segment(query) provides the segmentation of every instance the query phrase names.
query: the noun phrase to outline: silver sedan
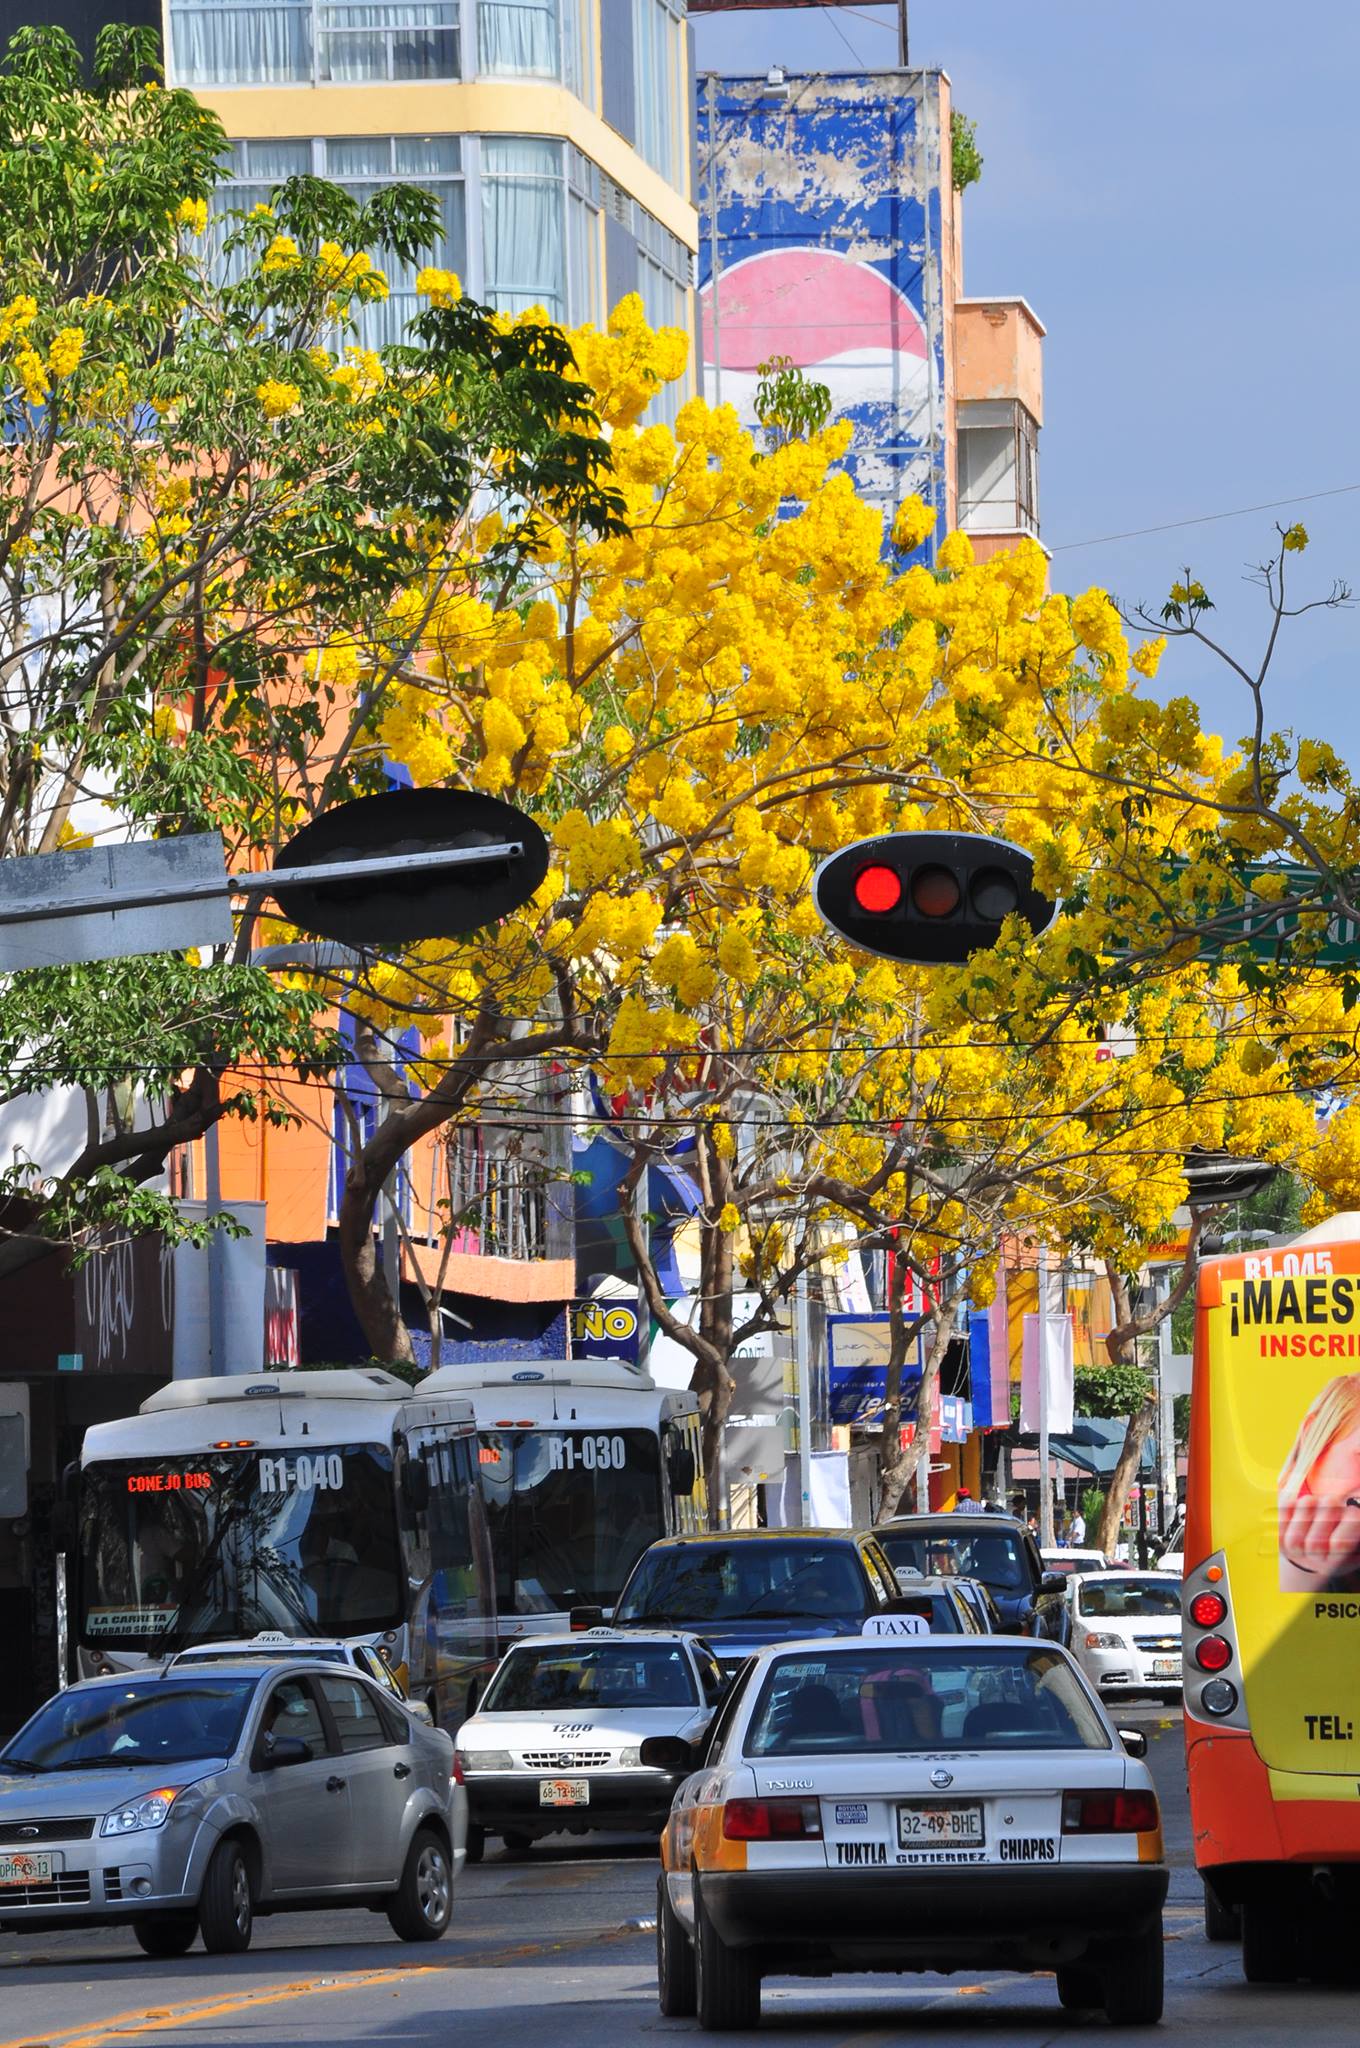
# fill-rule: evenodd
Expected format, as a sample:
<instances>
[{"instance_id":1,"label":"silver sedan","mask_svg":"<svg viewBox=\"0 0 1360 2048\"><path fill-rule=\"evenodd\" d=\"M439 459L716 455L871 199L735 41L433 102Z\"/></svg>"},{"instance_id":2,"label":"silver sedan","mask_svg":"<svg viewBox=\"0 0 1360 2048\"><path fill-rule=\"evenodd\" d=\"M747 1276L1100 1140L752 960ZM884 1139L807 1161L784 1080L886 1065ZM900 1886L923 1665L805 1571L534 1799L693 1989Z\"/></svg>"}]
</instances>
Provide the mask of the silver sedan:
<instances>
[{"instance_id":1,"label":"silver sedan","mask_svg":"<svg viewBox=\"0 0 1360 2048\"><path fill-rule=\"evenodd\" d=\"M87 1680L50 1699L0 1752L0 1927L14 1930L127 1922L148 1955L182 1955L199 1933L210 1953L241 1951L249 1945L255 1915L323 1906L379 1907L405 1941L437 1940L450 1922L453 1884L465 1860L466 1800L447 1733L422 1726L355 1669L243 1657L237 1662Z\"/></svg>"}]
</instances>

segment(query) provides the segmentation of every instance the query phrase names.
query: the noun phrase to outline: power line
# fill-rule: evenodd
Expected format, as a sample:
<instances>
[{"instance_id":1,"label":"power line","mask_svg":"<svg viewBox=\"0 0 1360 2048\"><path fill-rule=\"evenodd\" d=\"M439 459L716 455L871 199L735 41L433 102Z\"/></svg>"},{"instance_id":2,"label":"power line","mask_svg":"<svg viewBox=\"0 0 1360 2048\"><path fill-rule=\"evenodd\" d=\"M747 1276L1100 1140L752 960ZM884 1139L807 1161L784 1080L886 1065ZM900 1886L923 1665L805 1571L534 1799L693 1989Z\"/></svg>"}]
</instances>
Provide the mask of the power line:
<instances>
[{"instance_id":1,"label":"power line","mask_svg":"<svg viewBox=\"0 0 1360 2048\"><path fill-rule=\"evenodd\" d=\"M1210 523L1214 523L1262 512L1360 491L1360 482L1349 485L1322 490L1207 515L1201 515L1127 531L1100 536L1078 542L1053 545L1048 551L1053 554Z\"/></svg>"}]
</instances>

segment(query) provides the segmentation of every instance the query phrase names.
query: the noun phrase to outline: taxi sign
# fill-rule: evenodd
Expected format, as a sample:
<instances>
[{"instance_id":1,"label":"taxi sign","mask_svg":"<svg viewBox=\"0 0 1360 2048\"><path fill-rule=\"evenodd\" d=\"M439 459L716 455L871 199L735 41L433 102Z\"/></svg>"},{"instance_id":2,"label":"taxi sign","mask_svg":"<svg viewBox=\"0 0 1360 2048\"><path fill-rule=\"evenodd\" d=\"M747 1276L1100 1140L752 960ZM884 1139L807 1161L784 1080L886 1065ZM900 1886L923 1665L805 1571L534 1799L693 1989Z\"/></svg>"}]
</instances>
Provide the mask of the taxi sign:
<instances>
[{"instance_id":1,"label":"taxi sign","mask_svg":"<svg viewBox=\"0 0 1360 2048\"><path fill-rule=\"evenodd\" d=\"M867 1636L908 1637L930 1634L927 1620L917 1613L889 1613L869 1616L862 1625L861 1634Z\"/></svg>"}]
</instances>

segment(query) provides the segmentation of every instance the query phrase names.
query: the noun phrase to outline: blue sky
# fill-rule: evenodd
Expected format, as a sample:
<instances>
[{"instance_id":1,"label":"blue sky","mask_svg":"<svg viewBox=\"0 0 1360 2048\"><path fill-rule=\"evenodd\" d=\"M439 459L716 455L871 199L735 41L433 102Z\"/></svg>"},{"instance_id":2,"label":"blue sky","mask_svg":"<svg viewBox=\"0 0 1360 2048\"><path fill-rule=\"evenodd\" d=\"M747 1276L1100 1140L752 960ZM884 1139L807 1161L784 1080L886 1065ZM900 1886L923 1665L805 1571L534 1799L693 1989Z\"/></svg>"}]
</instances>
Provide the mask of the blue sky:
<instances>
[{"instance_id":1,"label":"blue sky","mask_svg":"<svg viewBox=\"0 0 1360 2048\"><path fill-rule=\"evenodd\" d=\"M1312 541L1296 577L1300 596L1324 595L1336 578L1360 585L1360 449L1356 397L1360 317L1360 131L1352 105L1360 69L1360 8L1351 0L1121 0L911 0L911 61L947 70L958 106L975 121L986 166L965 202L965 289L1024 294L1047 326L1040 513L1057 589L1102 584L1129 606L1145 599L1156 609L1187 562L1216 600L1215 628L1240 655L1255 656L1265 632L1263 601L1244 579L1274 540L1274 521L1303 520ZM895 18L888 8L788 9L694 19L700 70L853 70L896 63ZM1316 613L1289 626L1272 670L1271 721L1330 738L1360 771L1360 609ZM1245 690L1196 648L1171 648L1161 674L1165 691L1198 697L1207 721L1232 739L1245 730ZM1100 537L1351 485L1350 493L1127 540Z\"/></svg>"}]
</instances>

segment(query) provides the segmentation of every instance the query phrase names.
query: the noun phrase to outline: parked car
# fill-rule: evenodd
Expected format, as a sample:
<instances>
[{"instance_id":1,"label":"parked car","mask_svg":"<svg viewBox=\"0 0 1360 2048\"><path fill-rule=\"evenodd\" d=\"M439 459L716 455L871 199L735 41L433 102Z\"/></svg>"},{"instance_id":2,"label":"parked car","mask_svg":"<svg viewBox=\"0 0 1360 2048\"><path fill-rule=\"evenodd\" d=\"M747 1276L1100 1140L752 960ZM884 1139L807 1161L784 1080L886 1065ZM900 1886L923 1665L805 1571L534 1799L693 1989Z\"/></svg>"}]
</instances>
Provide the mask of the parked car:
<instances>
[{"instance_id":1,"label":"parked car","mask_svg":"<svg viewBox=\"0 0 1360 2048\"><path fill-rule=\"evenodd\" d=\"M902 1596L892 1567L874 1532L858 1534L843 1530L777 1529L666 1537L652 1544L637 1561L620 1594L613 1615L615 1625L639 1627L663 1626L695 1632L712 1646L728 1679L757 1647L793 1636L858 1634L868 1615L896 1609Z\"/></svg>"},{"instance_id":2,"label":"parked car","mask_svg":"<svg viewBox=\"0 0 1360 2048\"><path fill-rule=\"evenodd\" d=\"M684 1633L598 1627L587 1632L527 1639L508 1650L475 1713L458 1731L457 1752L469 1796L469 1860L480 1861L486 1833L499 1834L511 1854L522 1855L541 1834L606 1829L659 1833L684 1770L643 1766L640 1747L653 1737L672 1736L693 1743L704 1735L725 1687L720 1668L709 1646Z\"/></svg>"},{"instance_id":3,"label":"parked car","mask_svg":"<svg viewBox=\"0 0 1360 2048\"><path fill-rule=\"evenodd\" d=\"M1078 1572L1091 1571L1103 1571L1109 1569L1109 1561L1103 1552L1093 1548L1045 1549L1040 1550L1041 1561L1047 1570L1068 1577Z\"/></svg>"},{"instance_id":4,"label":"parked car","mask_svg":"<svg viewBox=\"0 0 1360 2048\"><path fill-rule=\"evenodd\" d=\"M248 1948L256 1914L323 1907L379 1908L404 1941L437 1940L450 1922L453 1888L465 1856L466 1800L448 1734L421 1725L358 1670L241 1656L235 1662L106 1676L76 1684L47 1702L0 1751L0 1927L21 1930L128 1923L145 1953L159 1957L184 1954L199 1933L211 1954Z\"/></svg>"},{"instance_id":5,"label":"parked car","mask_svg":"<svg viewBox=\"0 0 1360 2048\"><path fill-rule=\"evenodd\" d=\"M883 1971L1055 1971L1057 2001L1068 2010L1103 2009L1113 2025L1154 2025L1163 2004L1163 1904L1169 1886L1158 1803L1141 1731L1116 1733L1067 1652L1034 1639L920 1636L910 1639L811 1640L769 1647L755 1656L720 1711L705 1749L679 1790L662 1842L657 1914L657 1993L664 2018L696 2016L704 2031L752 2028L759 2020L763 1977Z\"/></svg>"},{"instance_id":6,"label":"parked car","mask_svg":"<svg viewBox=\"0 0 1360 2048\"><path fill-rule=\"evenodd\" d=\"M960 1515L951 1513L901 1515L879 1526L874 1533L895 1568L908 1566L926 1575L951 1573L980 1580L993 1596L1005 1632L1046 1637L1065 1644L1071 1635L1064 1577L1046 1569L1032 1534L1019 1519L1003 1513Z\"/></svg>"},{"instance_id":7,"label":"parked car","mask_svg":"<svg viewBox=\"0 0 1360 2048\"><path fill-rule=\"evenodd\" d=\"M202 1644L180 1651L172 1660L176 1668L193 1665L239 1661L244 1656L274 1660L291 1658L354 1666L396 1699L418 1720L430 1726L433 1719L425 1702L411 1699L397 1672L374 1645L337 1638L291 1638L279 1631L267 1631L248 1639Z\"/></svg>"},{"instance_id":8,"label":"parked car","mask_svg":"<svg viewBox=\"0 0 1360 2048\"><path fill-rule=\"evenodd\" d=\"M1161 1572L1142 1574L1125 1570L1077 1575L1071 1582L1073 1609L1073 1649L1087 1677L1100 1693L1153 1692L1179 1697L1182 1677L1182 1610L1180 1582L1172 1576Z\"/></svg>"}]
</instances>

